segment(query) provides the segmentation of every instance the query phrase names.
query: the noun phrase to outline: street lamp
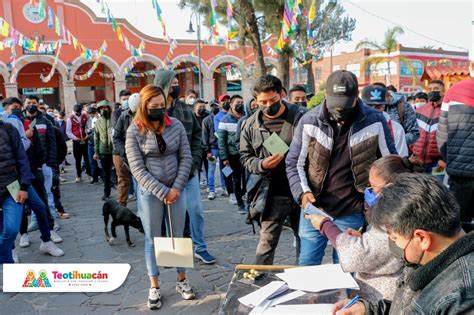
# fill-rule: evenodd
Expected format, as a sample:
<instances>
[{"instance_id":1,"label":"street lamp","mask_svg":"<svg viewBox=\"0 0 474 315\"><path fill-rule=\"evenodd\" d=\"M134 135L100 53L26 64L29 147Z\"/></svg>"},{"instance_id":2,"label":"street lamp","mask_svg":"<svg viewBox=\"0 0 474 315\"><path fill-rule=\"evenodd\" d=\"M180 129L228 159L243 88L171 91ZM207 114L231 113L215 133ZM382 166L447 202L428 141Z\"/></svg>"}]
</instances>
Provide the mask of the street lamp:
<instances>
[{"instance_id":1,"label":"street lamp","mask_svg":"<svg viewBox=\"0 0 474 315\"><path fill-rule=\"evenodd\" d=\"M198 76L199 82L199 97L203 99L203 91L202 80L201 75L202 77L201 56L201 37L200 18L200 14L196 11L194 11L191 15L189 24L189 28L187 31L187 33L191 34L195 32L193 27L192 20L193 15L196 17L197 31L198 56L199 72Z\"/></svg>"}]
</instances>

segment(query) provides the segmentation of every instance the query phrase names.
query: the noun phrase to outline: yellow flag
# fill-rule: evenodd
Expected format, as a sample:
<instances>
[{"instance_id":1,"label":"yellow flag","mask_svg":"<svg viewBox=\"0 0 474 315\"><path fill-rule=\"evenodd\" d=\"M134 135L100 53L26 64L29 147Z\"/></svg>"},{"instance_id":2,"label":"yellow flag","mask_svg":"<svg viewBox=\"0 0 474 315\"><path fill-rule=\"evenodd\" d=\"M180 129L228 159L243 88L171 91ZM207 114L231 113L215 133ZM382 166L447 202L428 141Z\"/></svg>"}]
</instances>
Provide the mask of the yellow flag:
<instances>
[{"instance_id":1,"label":"yellow flag","mask_svg":"<svg viewBox=\"0 0 474 315\"><path fill-rule=\"evenodd\" d=\"M1 31L2 36L7 37L8 37L9 33L9 25L7 21L3 20L3 23Z\"/></svg>"},{"instance_id":2,"label":"yellow flag","mask_svg":"<svg viewBox=\"0 0 474 315\"><path fill-rule=\"evenodd\" d=\"M72 40L74 49L78 48L77 47L77 43L78 44L77 38L76 38L73 36L72 35Z\"/></svg>"},{"instance_id":3,"label":"yellow flag","mask_svg":"<svg viewBox=\"0 0 474 315\"><path fill-rule=\"evenodd\" d=\"M122 43L123 41L123 37L122 32L120 27L117 28L117 34L118 38Z\"/></svg>"},{"instance_id":4,"label":"yellow flag","mask_svg":"<svg viewBox=\"0 0 474 315\"><path fill-rule=\"evenodd\" d=\"M3 51L4 49L3 41L0 41L0 51Z\"/></svg>"}]
</instances>

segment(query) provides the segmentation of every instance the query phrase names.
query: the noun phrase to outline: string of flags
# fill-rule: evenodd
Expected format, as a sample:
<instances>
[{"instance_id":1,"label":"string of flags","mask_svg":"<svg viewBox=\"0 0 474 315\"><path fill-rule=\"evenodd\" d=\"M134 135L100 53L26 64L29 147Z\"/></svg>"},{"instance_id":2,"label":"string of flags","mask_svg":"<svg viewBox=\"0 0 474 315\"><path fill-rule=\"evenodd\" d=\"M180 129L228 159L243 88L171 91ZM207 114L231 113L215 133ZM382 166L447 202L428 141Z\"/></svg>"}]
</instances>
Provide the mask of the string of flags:
<instances>
[{"instance_id":1,"label":"string of flags","mask_svg":"<svg viewBox=\"0 0 474 315\"><path fill-rule=\"evenodd\" d=\"M45 77L42 73L40 76L41 81L45 83L50 81L53 76L54 76L59 57L61 50L62 45L61 41L56 41L55 45L56 53L54 61L51 67L51 69L49 73Z\"/></svg>"}]
</instances>

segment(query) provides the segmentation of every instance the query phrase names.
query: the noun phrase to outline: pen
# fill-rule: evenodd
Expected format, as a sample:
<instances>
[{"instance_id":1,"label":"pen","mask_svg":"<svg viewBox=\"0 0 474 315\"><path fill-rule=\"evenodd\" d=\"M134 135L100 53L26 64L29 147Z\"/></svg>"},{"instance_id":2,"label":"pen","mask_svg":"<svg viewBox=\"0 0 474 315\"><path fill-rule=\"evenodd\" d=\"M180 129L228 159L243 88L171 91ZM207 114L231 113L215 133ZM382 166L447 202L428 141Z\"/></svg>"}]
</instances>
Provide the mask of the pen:
<instances>
[{"instance_id":1,"label":"pen","mask_svg":"<svg viewBox=\"0 0 474 315\"><path fill-rule=\"evenodd\" d=\"M357 295L344 306L340 309L342 310L350 308L352 306L359 301L359 295Z\"/></svg>"}]
</instances>

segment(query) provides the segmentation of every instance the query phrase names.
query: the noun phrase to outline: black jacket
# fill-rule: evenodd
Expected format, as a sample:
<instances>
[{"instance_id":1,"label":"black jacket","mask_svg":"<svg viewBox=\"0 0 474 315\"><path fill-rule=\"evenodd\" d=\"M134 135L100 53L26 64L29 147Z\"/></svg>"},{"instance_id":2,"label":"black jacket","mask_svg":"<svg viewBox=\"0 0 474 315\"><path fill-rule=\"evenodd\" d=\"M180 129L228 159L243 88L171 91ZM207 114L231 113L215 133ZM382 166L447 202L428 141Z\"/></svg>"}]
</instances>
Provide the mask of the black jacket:
<instances>
[{"instance_id":1,"label":"black jacket","mask_svg":"<svg viewBox=\"0 0 474 315\"><path fill-rule=\"evenodd\" d=\"M119 106L115 106L113 110L111 116L112 127L114 127L117 122L123 111L121 107Z\"/></svg>"},{"instance_id":2,"label":"black jacket","mask_svg":"<svg viewBox=\"0 0 474 315\"><path fill-rule=\"evenodd\" d=\"M30 129L32 124L34 124L33 133L38 135L38 138L34 137L33 141L34 140L38 139L40 145L42 150L42 157L43 161L47 166L54 167L56 164L57 154L56 137L55 132L51 123L41 112L38 112L36 117L30 120Z\"/></svg>"},{"instance_id":3,"label":"black jacket","mask_svg":"<svg viewBox=\"0 0 474 315\"><path fill-rule=\"evenodd\" d=\"M215 135L214 124L214 115L209 115L203 120L202 125L202 136L204 148L205 153L211 153L211 149L218 149L217 138Z\"/></svg>"},{"instance_id":4,"label":"black jacket","mask_svg":"<svg viewBox=\"0 0 474 315\"><path fill-rule=\"evenodd\" d=\"M11 125L0 120L0 196L4 196L8 194L7 186L18 179L20 184L20 189L23 191L27 191L28 187L31 183L33 176L30 169L29 163L24 150L18 131Z\"/></svg>"},{"instance_id":5,"label":"black jacket","mask_svg":"<svg viewBox=\"0 0 474 315\"><path fill-rule=\"evenodd\" d=\"M126 134L127 130L131 123L132 119L132 115L130 110L126 110L128 111L123 111L114 126L113 135L113 155L119 155L123 158L126 158L125 151L125 142Z\"/></svg>"},{"instance_id":6,"label":"black jacket","mask_svg":"<svg viewBox=\"0 0 474 315\"><path fill-rule=\"evenodd\" d=\"M366 308L366 314L470 314L474 314L474 232L471 232L455 242L430 262L408 273L404 281L400 281L399 286L395 294L393 301L381 300L377 303L370 303L363 301Z\"/></svg>"}]
</instances>

